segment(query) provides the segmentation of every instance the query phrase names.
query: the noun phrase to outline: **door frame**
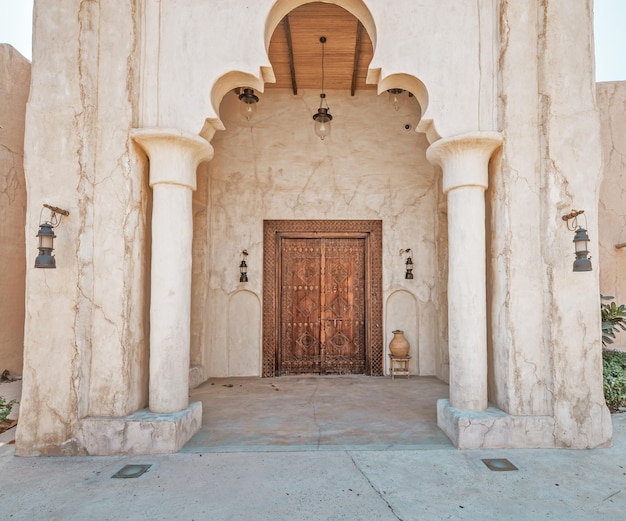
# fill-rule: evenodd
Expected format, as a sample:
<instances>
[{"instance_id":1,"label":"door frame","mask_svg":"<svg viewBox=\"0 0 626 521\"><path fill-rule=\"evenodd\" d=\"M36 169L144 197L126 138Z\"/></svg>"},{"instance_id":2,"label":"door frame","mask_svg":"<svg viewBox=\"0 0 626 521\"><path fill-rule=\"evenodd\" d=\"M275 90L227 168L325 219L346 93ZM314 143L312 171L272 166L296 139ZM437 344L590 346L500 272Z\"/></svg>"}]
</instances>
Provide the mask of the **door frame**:
<instances>
[{"instance_id":1,"label":"door frame","mask_svg":"<svg viewBox=\"0 0 626 521\"><path fill-rule=\"evenodd\" d=\"M382 274L382 220L264 220L263 281L263 320L262 377L273 377L277 375L277 371L280 319L280 290L279 286L281 261L280 241L284 237L315 238L330 237L357 237L365 239L365 344L366 359L365 373L372 376L380 376L384 375L383 352L383 338L382 319L383 315Z\"/></svg>"}]
</instances>

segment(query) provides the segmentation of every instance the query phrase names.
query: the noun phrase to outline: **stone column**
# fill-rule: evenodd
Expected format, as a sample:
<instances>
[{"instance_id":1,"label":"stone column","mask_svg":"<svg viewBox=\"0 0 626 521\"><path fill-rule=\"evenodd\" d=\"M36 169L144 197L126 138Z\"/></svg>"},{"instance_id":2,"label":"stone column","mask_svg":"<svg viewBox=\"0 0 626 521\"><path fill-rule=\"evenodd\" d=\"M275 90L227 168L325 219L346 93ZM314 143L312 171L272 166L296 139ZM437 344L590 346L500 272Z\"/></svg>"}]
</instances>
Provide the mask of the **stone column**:
<instances>
[{"instance_id":1,"label":"stone column","mask_svg":"<svg viewBox=\"0 0 626 521\"><path fill-rule=\"evenodd\" d=\"M192 193L196 188L196 169L199 164L212 158L214 150L207 141L199 136L168 129L139 129L132 132L132 138L143 148L150 160L150 172L149 183L153 190L151 274L149 396L149 410L155 413L172 413L188 408L188 381L189 377L191 284L193 220L192 209Z\"/></svg>"},{"instance_id":2,"label":"stone column","mask_svg":"<svg viewBox=\"0 0 626 521\"><path fill-rule=\"evenodd\" d=\"M476 132L435 141L427 150L427 158L441 167L443 171L443 192L448 196L448 249L449 253L448 288L448 333L450 368L450 403L453 408L474 411L481 411L487 408L487 352L485 206L484 193L488 185L488 165L491 154L501 145L502 137L498 132Z\"/></svg>"}]
</instances>

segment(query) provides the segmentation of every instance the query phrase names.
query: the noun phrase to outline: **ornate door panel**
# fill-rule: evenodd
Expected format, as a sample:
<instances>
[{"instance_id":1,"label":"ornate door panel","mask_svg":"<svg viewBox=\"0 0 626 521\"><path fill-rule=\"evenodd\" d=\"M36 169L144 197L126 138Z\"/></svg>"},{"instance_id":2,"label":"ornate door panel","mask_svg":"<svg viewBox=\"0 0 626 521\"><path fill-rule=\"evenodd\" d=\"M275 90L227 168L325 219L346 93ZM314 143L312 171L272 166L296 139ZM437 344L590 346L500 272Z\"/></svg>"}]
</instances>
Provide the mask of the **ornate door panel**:
<instances>
[{"instance_id":1,"label":"ornate door panel","mask_svg":"<svg viewBox=\"0 0 626 521\"><path fill-rule=\"evenodd\" d=\"M285 374L318 373L362 373L374 376L383 375L382 278L382 220L265 220L264 225L263 256L263 326L262 377L270 377Z\"/></svg>"},{"instance_id":2,"label":"ornate door panel","mask_svg":"<svg viewBox=\"0 0 626 521\"><path fill-rule=\"evenodd\" d=\"M361 238L281 238L280 293L279 373L284 374L316 373L325 374L360 374L365 372L365 240Z\"/></svg>"},{"instance_id":3,"label":"ornate door panel","mask_svg":"<svg viewBox=\"0 0 626 521\"><path fill-rule=\"evenodd\" d=\"M353 374L360 374L364 373L365 355L365 341L364 337L365 325L364 298L365 273L364 268L364 239L346 238L331 238L323 240L322 301L322 323L321 350L322 366L326 373Z\"/></svg>"},{"instance_id":4,"label":"ornate door panel","mask_svg":"<svg viewBox=\"0 0 626 521\"><path fill-rule=\"evenodd\" d=\"M284 238L282 244L281 283L280 299L281 305L280 352L281 374L311 373L319 373L321 369L320 342L320 286L321 264L321 241L317 239L294 239Z\"/></svg>"}]
</instances>

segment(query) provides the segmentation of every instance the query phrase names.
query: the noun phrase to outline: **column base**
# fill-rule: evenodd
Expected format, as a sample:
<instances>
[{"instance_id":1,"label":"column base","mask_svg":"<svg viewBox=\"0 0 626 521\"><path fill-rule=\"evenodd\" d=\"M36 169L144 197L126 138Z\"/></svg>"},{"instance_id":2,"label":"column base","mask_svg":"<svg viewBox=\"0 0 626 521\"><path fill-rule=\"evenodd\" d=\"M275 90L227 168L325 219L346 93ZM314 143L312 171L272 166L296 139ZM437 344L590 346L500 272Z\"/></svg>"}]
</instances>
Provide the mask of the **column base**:
<instances>
[{"instance_id":1,"label":"column base","mask_svg":"<svg viewBox=\"0 0 626 521\"><path fill-rule=\"evenodd\" d=\"M174 453L181 449L200 429L202 424L202 402L195 402L190 404L188 408L178 412L169 414L152 413L147 409L140 410L126 417L87 417L79 422L77 437L87 455L96 455L100 456L113 455Z\"/></svg>"},{"instance_id":2,"label":"column base","mask_svg":"<svg viewBox=\"0 0 626 521\"><path fill-rule=\"evenodd\" d=\"M491 449L510 448L557 448L557 443L555 437L555 421L553 417L547 416L518 416L510 415L495 407L490 407L484 411L470 411L462 410L452 407L447 399L440 399L437 403L437 424L459 449L480 449L487 448Z\"/></svg>"}]
</instances>

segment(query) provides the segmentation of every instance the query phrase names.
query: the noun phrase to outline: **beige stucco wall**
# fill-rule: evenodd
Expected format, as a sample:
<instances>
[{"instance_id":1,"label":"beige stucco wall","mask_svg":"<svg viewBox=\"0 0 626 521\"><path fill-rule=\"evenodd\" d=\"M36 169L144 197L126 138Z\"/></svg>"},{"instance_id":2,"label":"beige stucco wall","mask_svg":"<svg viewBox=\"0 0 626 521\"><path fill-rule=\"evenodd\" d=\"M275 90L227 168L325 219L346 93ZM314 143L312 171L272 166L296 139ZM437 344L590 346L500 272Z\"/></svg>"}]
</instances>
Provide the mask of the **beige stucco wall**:
<instances>
[{"instance_id":1,"label":"beige stucco wall","mask_svg":"<svg viewBox=\"0 0 626 521\"><path fill-rule=\"evenodd\" d=\"M235 72L252 87L259 88L273 77L266 51L271 34L283 15L304 2L291 0L256 0L253 6L235 10L230 2L197 2L192 0L142 1L144 28L142 50L146 56L141 95L143 126L178 128L195 133L203 129L205 117L212 121L219 117L219 103L226 90L217 89L220 95L207 97L207 89L225 74ZM368 77L374 82L400 73L421 79L428 89L425 118L436 120L436 130L443 136L478 130L495 130L495 63L491 45L496 35L495 0L476 2L459 2L455 0L402 0L391 9L387 0L338 0L333 2L351 11L363 22L373 41L375 50ZM225 45L225 40L236 42L236 46Z\"/></svg>"},{"instance_id":2,"label":"beige stucco wall","mask_svg":"<svg viewBox=\"0 0 626 521\"><path fill-rule=\"evenodd\" d=\"M553 416L556 422L555 436L564 447L610 437L610 420L602 395L598 276L599 270L583 273L572 273L573 236L560 217L574 208L585 210L592 239L590 249L597 252L597 210L602 157L593 72L592 2L551 1L522 3L504 2L500 4L499 91L499 125L505 135L500 168L493 173L489 197L491 212L490 270L492 398L499 407L513 414L545 414ZM586 413L576 408L583 402Z\"/></svg>"},{"instance_id":3,"label":"beige stucco wall","mask_svg":"<svg viewBox=\"0 0 626 521\"><path fill-rule=\"evenodd\" d=\"M0 246L0 315L2 322L0 329L0 372L7 369L14 374L22 374L24 326L25 271L26 271L24 230L26 217L26 189L23 164L24 150L24 134L26 107L30 85L31 63L9 44L0 44Z\"/></svg>"},{"instance_id":4,"label":"beige stucco wall","mask_svg":"<svg viewBox=\"0 0 626 521\"><path fill-rule=\"evenodd\" d=\"M597 84L597 101L600 112L603 160L602 183L600 193L599 220L599 242L600 290L602 294L614 296L616 304L626 304L626 248L618 249L614 245L626 243L626 82L609 82ZM626 347L626 333L621 333L616 339L614 347Z\"/></svg>"},{"instance_id":5,"label":"beige stucco wall","mask_svg":"<svg viewBox=\"0 0 626 521\"><path fill-rule=\"evenodd\" d=\"M155 127L204 136L215 146L215 160L199 168L198 190L194 195L195 240L191 362L200 376L257 373L260 331L254 327L227 340L224 332L236 327L239 310L250 324L260 323L261 229L263 218L384 218L385 331L395 328L393 307L415 302L415 368L423 374L445 375L445 202L441 196L439 172L423 160L427 142L422 134L397 130L391 116L381 117L386 133L372 124L362 107L384 112L381 99L365 92L353 100L344 93L328 92L336 127L327 143L316 140L310 127L318 93L307 93L294 99L280 92L264 93L253 129L236 122L232 88L250 86L260 90L271 75L265 46L281 16L302 2L295 0L257 0L244 9L231 3L185 0L124 0L95 2L36 0L32 84L26 123L25 168L29 198L26 229L27 270L24 389L16 452L22 455L79 453L84 449L76 438L76 424L86 416L126 416L147 403L150 190L146 183L150 164L130 138L131 128ZM523 2L433 0L336 0L363 21L376 45L369 76L381 88L414 86L420 97L429 140L477 131L502 131L505 147L491 161L488 228L490 236L488 257L492 402L509 415L554 420L554 426L538 435L546 445L583 448L608 443L612 430L601 387L598 271L572 274L572 237L560 217L572 208L585 208L594 251L598 251L597 212L601 163L599 126L593 90L592 1L534 0ZM70 215L56 231L57 270L34 270L35 236L43 202L69 209ZM411 247L416 254L416 280L406 282L398 249ZM238 283L237 266L242 248L249 249L250 282L244 290ZM523 428L515 439L524 447Z\"/></svg>"},{"instance_id":6,"label":"beige stucco wall","mask_svg":"<svg viewBox=\"0 0 626 521\"><path fill-rule=\"evenodd\" d=\"M259 375L260 371L263 228L263 219L371 219L383 221L383 273L385 346L390 340L393 329L404 329L412 346L411 370L415 374L439 375L445 379L445 369L438 365L444 350L437 337L437 321L446 312L440 305L441 282L437 276L437 205L441 195L434 167L426 160L425 151L428 145L424 135L414 131L419 118L419 107L414 97L402 111L395 112L388 102L387 95L378 96L374 90L362 91L352 98L347 92L327 90L327 97L334 118L332 136L322 141L314 135L312 116L319 102L319 92L299 92L298 97L282 89L267 89L261 97L255 119L249 124L239 115L239 101L232 91L224 99L219 110L226 129L213 138L215 157L199 175L208 177L196 194L197 198L208 201L208 209L197 231L207 233L206 248L196 252L193 262L205 264L207 270L196 273L194 289L206 279L208 286L206 300L193 312L204 317L204 338L194 348L201 351L207 376ZM398 251L412 248L415 267L413 280L406 280L404 261ZM249 251L248 284L240 284L238 266L242 249ZM257 296L249 301L252 309L229 306L243 288ZM406 291L415 304L412 313L397 298L399 291ZM244 341L235 341L242 326L255 334ZM257 319L251 323L245 320L250 313Z\"/></svg>"},{"instance_id":7,"label":"beige stucco wall","mask_svg":"<svg viewBox=\"0 0 626 521\"><path fill-rule=\"evenodd\" d=\"M29 447L27 454L66 454L79 452L74 436L78 419L87 416L123 416L147 404L147 322L149 246L145 231L149 221L149 191L144 173L145 159L128 139L130 129L137 126L137 16L135 2L55 2L35 1L32 87L27 110L25 168L29 204L26 223L27 265L25 360L18 447ZM69 210L70 214L55 231L56 270L39 270L32 268L37 251L35 237L43 202Z\"/></svg>"}]
</instances>

